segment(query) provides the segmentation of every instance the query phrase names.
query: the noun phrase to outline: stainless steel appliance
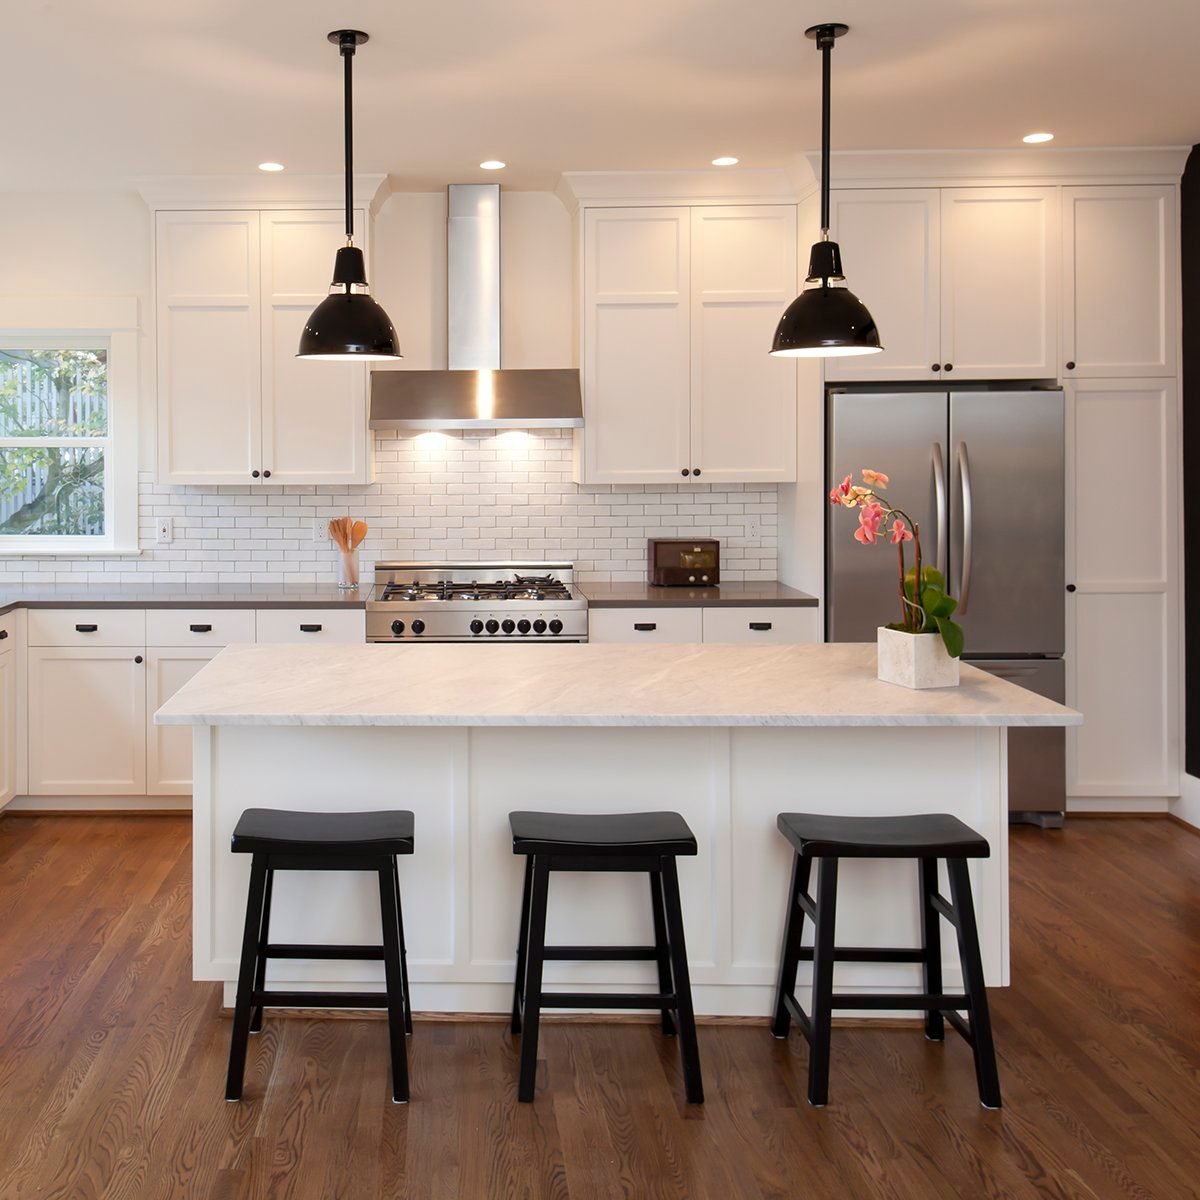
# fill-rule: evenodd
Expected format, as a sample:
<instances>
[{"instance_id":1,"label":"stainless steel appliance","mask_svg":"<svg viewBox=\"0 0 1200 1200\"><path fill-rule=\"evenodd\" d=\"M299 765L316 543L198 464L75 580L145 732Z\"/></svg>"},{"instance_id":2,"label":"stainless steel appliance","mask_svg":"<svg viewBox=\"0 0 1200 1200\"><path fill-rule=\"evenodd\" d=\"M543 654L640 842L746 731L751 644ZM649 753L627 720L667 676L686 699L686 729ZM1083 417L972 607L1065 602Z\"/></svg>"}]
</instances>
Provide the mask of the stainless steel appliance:
<instances>
[{"instance_id":1,"label":"stainless steel appliance","mask_svg":"<svg viewBox=\"0 0 1200 1200\"><path fill-rule=\"evenodd\" d=\"M440 642L582 642L587 640L587 601L573 585L573 564L566 563L473 562L465 563L380 562L375 564L375 584L366 606L368 641L393 643Z\"/></svg>"},{"instance_id":2,"label":"stainless steel appliance","mask_svg":"<svg viewBox=\"0 0 1200 1200\"><path fill-rule=\"evenodd\" d=\"M715 586L719 584L720 542L714 539L650 538L648 542L648 583L658 586Z\"/></svg>"},{"instance_id":3,"label":"stainless steel appliance","mask_svg":"<svg viewBox=\"0 0 1200 1200\"><path fill-rule=\"evenodd\" d=\"M1060 389L999 390L965 389L952 391L831 389L828 399L827 458L828 487L865 467L888 472L889 493L920 525L924 555L946 574L966 636L965 661L1060 702L1065 702L1064 513L1065 478L1064 399ZM895 591L895 557L889 548L866 548L852 540L853 517L829 506L826 534L826 636L829 641L874 641L877 626L899 617L887 606ZM1009 734L1009 815L1044 825L1060 824L1065 806L1065 731L1013 729Z\"/></svg>"}]
</instances>

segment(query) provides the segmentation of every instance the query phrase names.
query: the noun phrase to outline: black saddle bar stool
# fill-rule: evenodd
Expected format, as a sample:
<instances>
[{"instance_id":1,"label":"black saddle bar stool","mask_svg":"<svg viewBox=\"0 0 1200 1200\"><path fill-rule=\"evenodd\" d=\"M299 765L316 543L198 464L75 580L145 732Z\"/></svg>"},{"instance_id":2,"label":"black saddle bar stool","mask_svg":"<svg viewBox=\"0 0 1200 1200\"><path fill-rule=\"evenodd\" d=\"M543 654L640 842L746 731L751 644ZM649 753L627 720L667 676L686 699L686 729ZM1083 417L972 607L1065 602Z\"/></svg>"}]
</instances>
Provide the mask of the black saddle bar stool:
<instances>
[{"instance_id":1,"label":"black saddle bar stool","mask_svg":"<svg viewBox=\"0 0 1200 1200\"><path fill-rule=\"evenodd\" d=\"M680 814L672 812L613 814L564 814L541 812L511 812L510 817L514 853L526 856L511 1030L521 1036L518 1097L521 1102L534 1101L539 1025L541 1008L661 1009L663 1034L674 1035L678 1028L687 1102L703 1104L703 1088L675 857L698 854L696 838ZM549 876L554 871L646 872L649 877L655 944L651 946L545 946L545 933ZM657 963L658 991L654 993L544 992L542 985L544 961L651 961Z\"/></svg>"},{"instance_id":2,"label":"black saddle bar stool","mask_svg":"<svg viewBox=\"0 0 1200 1200\"><path fill-rule=\"evenodd\" d=\"M946 1020L972 1047L980 1101L985 1108L1000 1109L1001 1097L967 859L989 857L989 842L951 814L937 814L891 817L847 817L781 812L777 826L795 850L772 1034L785 1039L793 1018L810 1044L808 1099L815 1107L827 1104L832 1010L913 1009L925 1011L925 1034L932 1041L943 1041ZM843 858L909 858L919 860L922 942L921 948L841 947L834 944L839 860ZM922 963L924 967L924 993L832 993L834 961ZM945 917L956 929L965 993L946 994L942 982L940 919ZM806 1014L794 996L799 961L813 962L812 1014ZM951 896L949 901L938 892L938 859L946 860ZM819 860L819 890L815 901L808 891L813 858ZM804 917L814 921L814 946L802 946Z\"/></svg>"},{"instance_id":3,"label":"black saddle bar stool","mask_svg":"<svg viewBox=\"0 0 1200 1200\"><path fill-rule=\"evenodd\" d=\"M414 813L404 810L361 812L307 812L254 808L244 811L232 834L231 851L253 854L234 1016L225 1100L241 1100L249 1033L261 1031L264 1007L343 1008L387 1008L388 1015L393 1102L407 1103L409 1091L405 1034L413 1032L396 855L414 853ZM279 870L334 871L369 871L378 873L383 945L279 944L268 941L274 873ZM267 959L383 960L386 984L384 992L269 991L264 984Z\"/></svg>"}]
</instances>

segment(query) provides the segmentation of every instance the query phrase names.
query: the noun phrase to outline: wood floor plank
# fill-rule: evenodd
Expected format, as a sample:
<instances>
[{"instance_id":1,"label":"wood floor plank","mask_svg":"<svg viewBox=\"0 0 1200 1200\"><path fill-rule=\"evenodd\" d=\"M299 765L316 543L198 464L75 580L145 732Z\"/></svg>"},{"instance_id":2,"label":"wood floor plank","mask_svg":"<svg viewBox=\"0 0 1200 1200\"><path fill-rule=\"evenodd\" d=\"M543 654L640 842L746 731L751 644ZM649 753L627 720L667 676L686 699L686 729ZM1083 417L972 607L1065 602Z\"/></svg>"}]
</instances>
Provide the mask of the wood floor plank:
<instances>
[{"instance_id":1,"label":"wood floor plank","mask_svg":"<svg viewBox=\"0 0 1200 1200\"><path fill-rule=\"evenodd\" d=\"M385 1022L272 1016L251 1043L243 1104L222 1099L230 1026L217 985L191 981L189 823L186 817L0 817L0 1196L5 1200L494 1200L793 1200L943 1200L1042 1197L1064 1200L1194 1200L1200 1165L1200 839L1174 823L1154 819L1070 821L1064 831L1013 830L1011 861L1013 987L991 992L1005 1108L993 1114L978 1107L970 1049L949 1032L945 1044L926 1043L919 1028L835 1028L829 1107L815 1111L804 1101L807 1048L798 1034L781 1044L761 1025L704 1025L699 1032L707 1101L701 1108L684 1103L677 1045L651 1023L544 1023L536 1104L516 1103L517 1041L498 1022L418 1022L410 1044L412 1104L391 1104Z\"/></svg>"}]
</instances>

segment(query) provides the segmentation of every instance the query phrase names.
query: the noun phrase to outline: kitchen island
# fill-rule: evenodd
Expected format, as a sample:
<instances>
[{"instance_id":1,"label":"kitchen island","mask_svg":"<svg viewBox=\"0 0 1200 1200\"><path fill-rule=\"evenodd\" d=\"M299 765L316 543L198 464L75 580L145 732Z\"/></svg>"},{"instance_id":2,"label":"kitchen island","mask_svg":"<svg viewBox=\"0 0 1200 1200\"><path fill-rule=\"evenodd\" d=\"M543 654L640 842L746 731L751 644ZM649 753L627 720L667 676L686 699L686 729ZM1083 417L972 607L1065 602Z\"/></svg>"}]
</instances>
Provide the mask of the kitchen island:
<instances>
[{"instance_id":1,"label":"kitchen island","mask_svg":"<svg viewBox=\"0 0 1200 1200\"><path fill-rule=\"evenodd\" d=\"M424 1011L504 1012L510 1001L523 864L512 855L506 815L513 809L592 811L678 810L698 836L700 854L678 862L696 1006L700 1014L765 1015L771 1008L791 851L774 827L779 810L880 815L940 811L956 814L990 840L992 857L972 864L985 970L990 985L1008 983L1006 728L1078 724L1079 714L966 665L960 688L914 692L876 680L873 645L447 645L235 646L224 650L158 711L155 721L194 729L194 977L224 982L231 1003L246 899L249 857L229 853L230 832L245 807L344 810L408 807L416 815L416 854L400 863L414 1007ZM276 878L271 932L281 941L378 941L378 890L368 876L286 873ZM557 875L550 889L549 941L643 943L651 939L643 878ZM837 936L846 944L917 944L916 868L906 862L857 860L843 863ZM383 979L380 963L280 961L268 978L296 989L358 989ZM652 964L555 963L546 980L621 991L653 982ZM918 989L919 969L907 964L844 964L837 984L856 991ZM947 939L947 986L958 984Z\"/></svg>"}]
</instances>

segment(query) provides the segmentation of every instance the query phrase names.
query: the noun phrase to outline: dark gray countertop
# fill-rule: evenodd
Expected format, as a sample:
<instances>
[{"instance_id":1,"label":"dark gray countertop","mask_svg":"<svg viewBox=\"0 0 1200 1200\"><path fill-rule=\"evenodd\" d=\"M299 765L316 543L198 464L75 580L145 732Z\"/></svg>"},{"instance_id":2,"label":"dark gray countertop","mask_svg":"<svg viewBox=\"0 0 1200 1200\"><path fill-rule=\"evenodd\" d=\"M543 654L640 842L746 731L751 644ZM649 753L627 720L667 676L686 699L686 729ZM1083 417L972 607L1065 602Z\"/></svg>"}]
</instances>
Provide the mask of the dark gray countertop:
<instances>
[{"instance_id":1,"label":"dark gray countertop","mask_svg":"<svg viewBox=\"0 0 1200 1200\"><path fill-rule=\"evenodd\" d=\"M372 584L368 580L356 590L340 589L335 584L275 585L208 585L191 588L180 586L154 586L150 584L116 584L83 587L69 584L0 586L0 614L15 608L85 608L97 606L115 608L331 608L363 609L371 591Z\"/></svg>"},{"instance_id":2,"label":"dark gray countertop","mask_svg":"<svg viewBox=\"0 0 1200 1200\"><path fill-rule=\"evenodd\" d=\"M727 582L718 586L697 588L652 586L644 582L610 583L579 582L575 586L587 599L591 608L682 607L721 606L740 607L778 606L815 607L819 603L815 597L775 581Z\"/></svg>"}]
</instances>

